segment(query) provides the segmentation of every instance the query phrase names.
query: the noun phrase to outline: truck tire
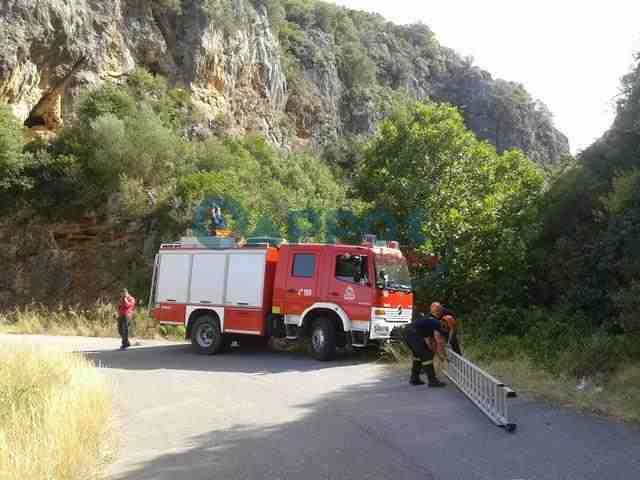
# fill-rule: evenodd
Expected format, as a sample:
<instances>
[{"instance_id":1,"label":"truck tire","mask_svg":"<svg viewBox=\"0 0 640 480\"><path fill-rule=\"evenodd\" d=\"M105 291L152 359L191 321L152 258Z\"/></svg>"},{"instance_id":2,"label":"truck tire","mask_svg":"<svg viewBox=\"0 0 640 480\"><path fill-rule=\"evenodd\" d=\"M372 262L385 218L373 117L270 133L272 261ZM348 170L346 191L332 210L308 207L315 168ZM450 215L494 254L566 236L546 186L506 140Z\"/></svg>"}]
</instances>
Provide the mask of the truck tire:
<instances>
[{"instance_id":1,"label":"truck tire","mask_svg":"<svg viewBox=\"0 0 640 480\"><path fill-rule=\"evenodd\" d=\"M212 316L208 315L204 315L196 319L191 331L191 341L197 352L204 355L212 355L218 353L224 349L225 345L225 339L221 331L218 320Z\"/></svg>"},{"instance_id":2,"label":"truck tire","mask_svg":"<svg viewBox=\"0 0 640 480\"><path fill-rule=\"evenodd\" d=\"M320 361L327 361L335 359L336 355L336 332L333 323L327 319L322 317L317 319L312 323L310 344L311 354L314 358Z\"/></svg>"}]
</instances>

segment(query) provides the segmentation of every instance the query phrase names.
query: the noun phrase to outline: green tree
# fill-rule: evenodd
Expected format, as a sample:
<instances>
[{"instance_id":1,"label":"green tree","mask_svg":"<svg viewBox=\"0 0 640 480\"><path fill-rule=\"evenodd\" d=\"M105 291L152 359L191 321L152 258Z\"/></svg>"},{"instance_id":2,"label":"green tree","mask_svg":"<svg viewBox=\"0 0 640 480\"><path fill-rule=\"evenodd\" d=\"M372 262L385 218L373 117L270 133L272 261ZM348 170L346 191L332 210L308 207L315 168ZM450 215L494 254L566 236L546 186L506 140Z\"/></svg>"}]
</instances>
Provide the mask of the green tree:
<instances>
[{"instance_id":1,"label":"green tree","mask_svg":"<svg viewBox=\"0 0 640 480\"><path fill-rule=\"evenodd\" d=\"M520 152L511 151L499 156L492 145L479 141L466 129L461 115L453 106L417 103L398 110L383 123L378 133L366 149L364 162L358 176L357 187L364 199L372 203L373 211L388 211L394 218L402 245L423 257L434 253L443 259L443 275L429 277L429 285L423 290L422 295L444 294L468 305L488 295L498 295L501 287L513 282L513 276L524 275L527 241L535 228L537 202L543 185L543 178L534 165Z\"/></svg>"},{"instance_id":2,"label":"green tree","mask_svg":"<svg viewBox=\"0 0 640 480\"><path fill-rule=\"evenodd\" d=\"M579 313L586 329L598 328L614 319L631 330L637 287L640 277L640 269L636 263L638 238L637 226L639 221L637 202L640 136L640 63L623 79L616 120L606 135L583 152L572 167L560 172L543 197L540 234L531 244L530 258L534 266L530 284L535 290L534 301L561 309Z\"/></svg>"},{"instance_id":3,"label":"green tree","mask_svg":"<svg viewBox=\"0 0 640 480\"><path fill-rule=\"evenodd\" d=\"M241 139L211 139L196 145L194 155L198 172L179 180L178 195L183 201L185 221L189 220L189 211L209 197L227 197L247 213L243 234L253 231L287 237L291 212L317 211L320 219L312 225L305 224L305 233L309 239L320 240L324 236L325 212L333 211L344 203L346 188L338 182L326 164L315 156L305 153L294 153L285 157L275 150L261 137L254 136Z\"/></svg>"}]
</instances>

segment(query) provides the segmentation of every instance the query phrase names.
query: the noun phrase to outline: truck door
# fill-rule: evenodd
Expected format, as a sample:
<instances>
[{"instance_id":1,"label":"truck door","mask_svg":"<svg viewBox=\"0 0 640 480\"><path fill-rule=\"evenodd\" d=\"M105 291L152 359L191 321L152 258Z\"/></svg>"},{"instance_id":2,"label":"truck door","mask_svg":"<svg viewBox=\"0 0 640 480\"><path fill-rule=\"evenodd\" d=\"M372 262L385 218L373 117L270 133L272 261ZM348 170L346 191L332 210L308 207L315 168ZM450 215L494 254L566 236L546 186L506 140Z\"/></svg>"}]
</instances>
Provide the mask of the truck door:
<instances>
[{"instance_id":1,"label":"truck door","mask_svg":"<svg viewBox=\"0 0 640 480\"><path fill-rule=\"evenodd\" d=\"M367 329L370 321L373 298L372 278L373 270L372 266L373 259L365 252L351 252L346 249L332 249L332 258L328 259L330 270L328 277L328 301L338 304L346 312L353 323L353 329Z\"/></svg>"},{"instance_id":2,"label":"truck door","mask_svg":"<svg viewBox=\"0 0 640 480\"><path fill-rule=\"evenodd\" d=\"M321 258L321 249L311 249L308 247L297 249L293 246L289 260L288 270L285 293L285 308L284 312L287 317L287 323L297 323L301 314L308 308L316 302L319 296L318 270L319 270Z\"/></svg>"}]
</instances>

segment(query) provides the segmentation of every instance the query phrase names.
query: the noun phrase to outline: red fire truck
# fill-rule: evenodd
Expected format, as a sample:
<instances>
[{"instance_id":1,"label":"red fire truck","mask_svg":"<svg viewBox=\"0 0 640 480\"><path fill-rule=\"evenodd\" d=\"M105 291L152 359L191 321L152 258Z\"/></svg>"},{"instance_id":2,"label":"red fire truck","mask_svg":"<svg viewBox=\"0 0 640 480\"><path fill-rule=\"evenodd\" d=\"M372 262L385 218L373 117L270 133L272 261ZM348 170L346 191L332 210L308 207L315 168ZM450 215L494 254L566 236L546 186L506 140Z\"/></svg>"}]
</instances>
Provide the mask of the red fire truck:
<instances>
[{"instance_id":1,"label":"red fire truck","mask_svg":"<svg viewBox=\"0 0 640 480\"><path fill-rule=\"evenodd\" d=\"M318 360L329 360L335 357L337 347L351 346L360 347L390 339L395 329L410 322L412 315L413 295L407 264L396 242L382 244L371 239L361 245L317 244L273 244L249 242L241 247L219 239L215 246L196 239L184 239L177 243L162 245L156 258L151 299L154 318L160 323L186 326L186 336L200 354L214 354L229 346L232 341L252 336L297 339L301 337L310 339L311 354Z\"/></svg>"}]
</instances>

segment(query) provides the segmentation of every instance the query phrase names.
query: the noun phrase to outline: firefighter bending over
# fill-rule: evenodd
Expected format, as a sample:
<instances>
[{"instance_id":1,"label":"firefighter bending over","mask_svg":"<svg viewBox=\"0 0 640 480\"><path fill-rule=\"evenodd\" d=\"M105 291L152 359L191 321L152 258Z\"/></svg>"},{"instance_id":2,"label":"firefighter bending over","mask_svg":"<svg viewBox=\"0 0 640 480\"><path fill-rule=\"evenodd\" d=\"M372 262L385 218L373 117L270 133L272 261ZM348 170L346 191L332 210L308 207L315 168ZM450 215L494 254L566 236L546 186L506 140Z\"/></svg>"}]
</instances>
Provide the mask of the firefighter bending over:
<instances>
[{"instance_id":1,"label":"firefighter bending over","mask_svg":"<svg viewBox=\"0 0 640 480\"><path fill-rule=\"evenodd\" d=\"M457 321L453 312L450 310L444 307L438 302L431 303L430 311L432 316L440 321L441 325L445 332L444 336L448 344L455 353L462 356L462 353L459 342L459 337L457 325Z\"/></svg>"},{"instance_id":2,"label":"firefighter bending over","mask_svg":"<svg viewBox=\"0 0 640 480\"><path fill-rule=\"evenodd\" d=\"M446 355L444 349L444 337L446 333L439 320L433 315L427 316L421 313L418 313L404 331L404 339L414 356L412 365L410 381L410 385L425 385L420 376L423 367L427 375L429 387L442 387L446 384L437 379L433 363L434 355L437 354L440 358L444 359Z\"/></svg>"}]
</instances>

